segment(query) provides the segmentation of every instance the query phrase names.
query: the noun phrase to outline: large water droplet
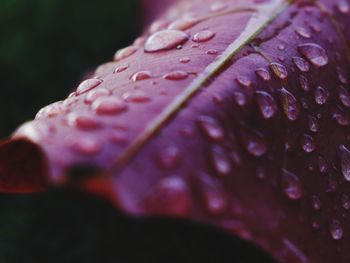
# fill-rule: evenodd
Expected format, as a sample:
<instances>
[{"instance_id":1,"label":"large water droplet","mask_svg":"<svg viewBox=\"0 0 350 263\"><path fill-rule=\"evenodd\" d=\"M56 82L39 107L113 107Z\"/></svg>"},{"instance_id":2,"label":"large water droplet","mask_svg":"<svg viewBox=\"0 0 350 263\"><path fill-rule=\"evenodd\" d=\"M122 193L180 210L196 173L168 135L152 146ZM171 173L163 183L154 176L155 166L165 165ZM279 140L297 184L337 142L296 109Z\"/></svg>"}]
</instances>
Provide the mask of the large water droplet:
<instances>
[{"instance_id":1,"label":"large water droplet","mask_svg":"<svg viewBox=\"0 0 350 263\"><path fill-rule=\"evenodd\" d=\"M278 91L283 110L285 114L289 120L294 121L298 119L300 114L300 106L294 95L284 88L283 88Z\"/></svg>"},{"instance_id":2,"label":"large water droplet","mask_svg":"<svg viewBox=\"0 0 350 263\"><path fill-rule=\"evenodd\" d=\"M306 57L313 65L317 67L321 67L327 65L329 60L326 52L324 48L317 44L313 43L304 43L306 44L302 44L298 45L298 49L300 53Z\"/></svg>"},{"instance_id":3,"label":"large water droplet","mask_svg":"<svg viewBox=\"0 0 350 263\"><path fill-rule=\"evenodd\" d=\"M306 153L310 153L314 151L315 149L314 141L312 137L310 135L304 134L306 135L303 135L301 143L302 144L302 148Z\"/></svg>"},{"instance_id":4,"label":"large water droplet","mask_svg":"<svg viewBox=\"0 0 350 263\"><path fill-rule=\"evenodd\" d=\"M119 61L128 57L129 57L134 54L137 50L137 48L133 46L128 46L130 47L127 47L116 52L115 57L114 55L114 60L117 61Z\"/></svg>"},{"instance_id":5,"label":"large water droplet","mask_svg":"<svg viewBox=\"0 0 350 263\"><path fill-rule=\"evenodd\" d=\"M107 98L103 97L105 98L100 98L95 101L92 105L92 107L96 112L97 114L102 115L118 114L126 110L127 109L127 105L124 100L118 97L111 97Z\"/></svg>"},{"instance_id":6,"label":"large water droplet","mask_svg":"<svg viewBox=\"0 0 350 263\"><path fill-rule=\"evenodd\" d=\"M294 57L292 58L293 62L301 72L308 72L310 69L310 65L305 59L298 57Z\"/></svg>"},{"instance_id":7,"label":"large water droplet","mask_svg":"<svg viewBox=\"0 0 350 263\"><path fill-rule=\"evenodd\" d=\"M256 94L258 105L263 118L268 119L273 118L276 113L277 107L276 103L274 99L269 93L262 91L257 91Z\"/></svg>"},{"instance_id":8,"label":"large water droplet","mask_svg":"<svg viewBox=\"0 0 350 263\"><path fill-rule=\"evenodd\" d=\"M323 105L327 102L329 95L329 91L327 89L320 86L317 86L315 89L314 94L315 102L319 105Z\"/></svg>"},{"instance_id":9,"label":"large water droplet","mask_svg":"<svg viewBox=\"0 0 350 263\"><path fill-rule=\"evenodd\" d=\"M216 120L208 116L202 116L197 119L198 125L202 132L209 138L214 141L218 141L216 142L223 140L224 136L224 131L222 128Z\"/></svg>"},{"instance_id":10,"label":"large water droplet","mask_svg":"<svg viewBox=\"0 0 350 263\"><path fill-rule=\"evenodd\" d=\"M269 81L271 79L271 75L270 75L269 71L263 68L259 68L255 70L255 72L261 79L265 81Z\"/></svg>"},{"instance_id":11,"label":"large water droplet","mask_svg":"<svg viewBox=\"0 0 350 263\"><path fill-rule=\"evenodd\" d=\"M283 80L287 79L288 75L288 72L285 66L279 63L274 62L269 65L272 70L278 78Z\"/></svg>"},{"instance_id":12,"label":"large water droplet","mask_svg":"<svg viewBox=\"0 0 350 263\"><path fill-rule=\"evenodd\" d=\"M188 77L188 73L184 71L178 70L176 71L175 71L168 73L163 76L164 79L170 80L174 80L174 81L178 80L182 80L187 78Z\"/></svg>"},{"instance_id":13,"label":"large water droplet","mask_svg":"<svg viewBox=\"0 0 350 263\"><path fill-rule=\"evenodd\" d=\"M151 72L147 71L140 71L133 74L132 79L134 82L143 80L150 79L152 77Z\"/></svg>"},{"instance_id":14,"label":"large water droplet","mask_svg":"<svg viewBox=\"0 0 350 263\"><path fill-rule=\"evenodd\" d=\"M196 42L203 42L208 41L214 37L215 35L215 33L209 30L205 30L201 31L197 33L193 36L193 41Z\"/></svg>"},{"instance_id":15,"label":"large water droplet","mask_svg":"<svg viewBox=\"0 0 350 263\"><path fill-rule=\"evenodd\" d=\"M176 30L164 30L157 32L150 36L147 40L144 47L146 53L147 52L155 52L172 49L184 43L189 39L189 35L182 31Z\"/></svg>"},{"instance_id":16,"label":"large water droplet","mask_svg":"<svg viewBox=\"0 0 350 263\"><path fill-rule=\"evenodd\" d=\"M299 178L294 174L289 171L282 169L281 182L281 186L284 193L289 199L293 200L297 200L301 199L303 195L302 186Z\"/></svg>"},{"instance_id":17,"label":"large water droplet","mask_svg":"<svg viewBox=\"0 0 350 263\"><path fill-rule=\"evenodd\" d=\"M350 152L346 146L344 145L340 145L338 151L338 153L340 161L341 170L344 177L346 181L350 181Z\"/></svg>"},{"instance_id":18,"label":"large water droplet","mask_svg":"<svg viewBox=\"0 0 350 263\"><path fill-rule=\"evenodd\" d=\"M211 157L214 168L217 173L222 176L225 176L230 174L232 168L229 157L228 156L226 152L221 146L216 145L212 147L211 152Z\"/></svg>"},{"instance_id":19,"label":"large water droplet","mask_svg":"<svg viewBox=\"0 0 350 263\"><path fill-rule=\"evenodd\" d=\"M190 28L197 24L200 20L196 18L190 17L186 17L173 21L168 27L168 29L173 30L185 30Z\"/></svg>"},{"instance_id":20,"label":"large water droplet","mask_svg":"<svg viewBox=\"0 0 350 263\"><path fill-rule=\"evenodd\" d=\"M181 159L181 155L179 150L177 147L173 146L169 146L162 149L158 159L160 166L166 169L173 169L177 167L178 166Z\"/></svg>"},{"instance_id":21,"label":"large water droplet","mask_svg":"<svg viewBox=\"0 0 350 263\"><path fill-rule=\"evenodd\" d=\"M76 91L76 95L80 95L89 91L99 86L103 81L103 80L95 78L91 79L89 79L82 82L78 87Z\"/></svg>"},{"instance_id":22,"label":"large water droplet","mask_svg":"<svg viewBox=\"0 0 350 263\"><path fill-rule=\"evenodd\" d=\"M340 221L334 219L330 221L329 230L331 235L334 240L338 240L342 239L343 235L343 229L341 224Z\"/></svg>"}]
</instances>

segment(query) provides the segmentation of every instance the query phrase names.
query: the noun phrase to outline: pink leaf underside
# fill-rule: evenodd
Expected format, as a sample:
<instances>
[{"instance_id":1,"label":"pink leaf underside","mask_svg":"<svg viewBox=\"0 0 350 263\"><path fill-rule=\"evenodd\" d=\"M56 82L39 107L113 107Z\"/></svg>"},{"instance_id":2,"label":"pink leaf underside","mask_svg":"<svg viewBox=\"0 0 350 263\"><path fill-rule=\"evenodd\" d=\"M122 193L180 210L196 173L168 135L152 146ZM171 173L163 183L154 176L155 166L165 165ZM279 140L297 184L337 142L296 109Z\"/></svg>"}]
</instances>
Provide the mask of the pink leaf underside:
<instances>
[{"instance_id":1,"label":"pink leaf underside","mask_svg":"<svg viewBox=\"0 0 350 263\"><path fill-rule=\"evenodd\" d=\"M83 164L95 165L103 171L100 177L82 184L82 188L104 193L122 210L135 215L163 215L188 218L217 225L258 244L281 262L349 262L350 225L347 219L350 207L350 145L349 141L350 111L349 74L350 4L347 0L297 1L227 1L217 2L204 0L179 2L160 20L153 23L148 31L131 46L116 53L115 60L99 67L95 73L96 78L85 81L65 100L46 107L39 112L35 120L21 126L13 136L28 138L42 147L49 161L50 172L48 178L50 184L69 185L74 180L65 171L70 167Z\"/></svg>"}]
</instances>

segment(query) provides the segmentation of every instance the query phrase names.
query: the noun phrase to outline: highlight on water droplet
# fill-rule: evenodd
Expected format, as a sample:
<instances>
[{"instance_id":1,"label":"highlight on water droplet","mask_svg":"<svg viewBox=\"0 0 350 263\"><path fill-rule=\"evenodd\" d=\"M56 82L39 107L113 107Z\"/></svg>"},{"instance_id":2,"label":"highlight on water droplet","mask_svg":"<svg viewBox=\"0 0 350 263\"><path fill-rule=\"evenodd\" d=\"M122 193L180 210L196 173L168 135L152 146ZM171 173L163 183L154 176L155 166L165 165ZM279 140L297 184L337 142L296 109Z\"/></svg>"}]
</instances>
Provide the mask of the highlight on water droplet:
<instances>
[{"instance_id":1,"label":"highlight on water droplet","mask_svg":"<svg viewBox=\"0 0 350 263\"><path fill-rule=\"evenodd\" d=\"M98 115L106 115L117 114L123 112L127 109L127 105L125 101L118 97L101 97L103 98L98 98L92 105L92 107Z\"/></svg>"},{"instance_id":2,"label":"highlight on water droplet","mask_svg":"<svg viewBox=\"0 0 350 263\"><path fill-rule=\"evenodd\" d=\"M167 29L169 30L164 30L157 32L152 35L146 40L144 48L145 52L157 52L172 49L184 43L189 40L189 35L182 31L177 30L173 30Z\"/></svg>"}]
</instances>

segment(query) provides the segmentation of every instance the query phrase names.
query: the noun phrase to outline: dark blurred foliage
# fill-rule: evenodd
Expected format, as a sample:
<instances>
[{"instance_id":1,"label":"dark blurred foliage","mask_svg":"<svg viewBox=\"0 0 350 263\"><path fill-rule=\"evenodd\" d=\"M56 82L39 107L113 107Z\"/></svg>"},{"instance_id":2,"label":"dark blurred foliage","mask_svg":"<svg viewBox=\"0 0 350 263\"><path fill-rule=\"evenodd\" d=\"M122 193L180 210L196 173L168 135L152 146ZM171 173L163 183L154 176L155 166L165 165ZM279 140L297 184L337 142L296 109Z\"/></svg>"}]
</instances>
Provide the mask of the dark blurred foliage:
<instances>
[{"instance_id":1,"label":"dark blurred foliage","mask_svg":"<svg viewBox=\"0 0 350 263\"><path fill-rule=\"evenodd\" d=\"M0 138L7 136L20 124L27 120L32 119L37 111L42 107L50 103L64 98L78 83L86 72L106 61L111 60L115 51L119 48L127 45L137 36L140 30L139 11L137 0L0 0L0 81L1 92L0 99Z\"/></svg>"}]
</instances>

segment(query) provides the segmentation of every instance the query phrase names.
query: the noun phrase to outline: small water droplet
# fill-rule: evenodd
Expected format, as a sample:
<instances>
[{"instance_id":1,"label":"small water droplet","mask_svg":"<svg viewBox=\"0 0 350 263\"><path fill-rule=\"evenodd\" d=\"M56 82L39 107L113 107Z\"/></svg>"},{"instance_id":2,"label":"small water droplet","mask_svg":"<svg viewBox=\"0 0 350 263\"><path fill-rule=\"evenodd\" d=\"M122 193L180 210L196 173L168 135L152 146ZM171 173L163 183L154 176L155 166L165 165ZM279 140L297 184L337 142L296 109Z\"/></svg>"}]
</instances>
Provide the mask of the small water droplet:
<instances>
[{"instance_id":1,"label":"small water droplet","mask_svg":"<svg viewBox=\"0 0 350 263\"><path fill-rule=\"evenodd\" d=\"M74 138L74 140L71 144L71 149L81 154L88 155L94 155L98 153L102 150L102 145L95 139L91 137L87 136L82 136Z\"/></svg>"},{"instance_id":2,"label":"small water droplet","mask_svg":"<svg viewBox=\"0 0 350 263\"><path fill-rule=\"evenodd\" d=\"M312 208L316 211L320 210L321 208L321 202L319 197L315 195L313 195L311 199L312 204Z\"/></svg>"},{"instance_id":3,"label":"small water droplet","mask_svg":"<svg viewBox=\"0 0 350 263\"><path fill-rule=\"evenodd\" d=\"M184 71L178 70L176 71L175 71L168 73L162 77L164 78L164 79L176 81L177 80L182 80L187 78L188 77L188 73Z\"/></svg>"},{"instance_id":4,"label":"small water droplet","mask_svg":"<svg viewBox=\"0 0 350 263\"><path fill-rule=\"evenodd\" d=\"M334 240L338 240L342 239L343 235L343 229L341 224L340 221L334 219L330 221L329 230L331 235Z\"/></svg>"},{"instance_id":5,"label":"small water droplet","mask_svg":"<svg viewBox=\"0 0 350 263\"><path fill-rule=\"evenodd\" d=\"M340 13L345 14L349 14L350 12L350 7L349 3L345 0L338 0L337 4L337 8Z\"/></svg>"},{"instance_id":6,"label":"small water droplet","mask_svg":"<svg viewBox=\"0 0 350 263\"><path fill-rule=\"evenodd\" d=\"M93 103L96 99L101 97L105 97L111 94L111 93L108 89L104 88L98 88L100 89L95 89L88 92L85 98L85 103L89 104Z\"/></svg>"},{"instance_id":7,"label":"small water droplet","mask_svg":"<svg viewBox=\"0 0 350 263\"><path fill-rule=\"evenodd\" d=\"M346 146L344 145L340 145L338 151L342 173L346 181L350 181L350 152Z\"/></svg>"},{"instance_id":8,"label":"small water droplet","mask_svg":"<svg viewBox=\"0 0 350 263\"><path fill-rule=\"evenodd\" d=\"M310 27L312 31L316 33L320 33L321 31L321 29L319 25L315 24L311 24Z\"/></svg>"},{"instance_id":9,"label":"small water droplet","mask_svg":"<svg viewBox=\"0 0 350 263\"><path fill-rule=\"evenodd\" d=\"M314 218L313 217L311 224L312 228L315 230L319 230L321 228L321 224L319 220L320 219Z\"/></svg>"},{"instance_id":10,"label":"small water droplet","mask_svg":"<svg viewBox=\"0 0 350 263\"><path fill-rule=\"evenodd\" d=\"M315 102L319 105L323 105L327 102L329 95L329 93L327 89L320 86L317 86L315 89L314 94Z\"/></svg>"},{"instance_id":11,"label":"small water droplet","mask_svg":"<svg viewBox=\"0 0 350 263\"><path fill-rule=\"evenodd\" d=\"M182 58L179 60L179 61L184 64L188 63L192 60L190 58L186 57Z\"/></svg>"},{"instance_id":12,"label":"small water droplet","mask_svg":"<svg viewBox=\"0 0 350 263\"><path fill-rule=\"evenodd\" d=\"M35 119L42 118L52 118L61 115L65 114L68 110L63 104L62 101L60 101L51 104L41 109L36 115Z\"/></svg>"},{"instance_id":13,"label":"small water droplet","mask_svg":"<svg viewBox=\"0 0 350 263\"><path fill-rule=\"evenodd\" d=\"M289 171L282 169L281 182L281 186L284 193L289 199L293 200L297 200L301 199L303 195L302 186L299 178L294 174Z\"/></svg>"},{"instance_id":14,"label":"small water droplet","mask_svg":"<svg viewBox=\"0 0 350 263\"><path fill-rule=\"evenodd\" d=\"M339 92L339 98L342 103L345 107L350 107L350 95L347 89L346 89L342 86L341 86L338 88Z\"/></svg>"},{"instance_id":15,"label":"small water droplet","mask_svg":"<svg viewBox=\"0 0 350 263\"><path fill-rule=\"evenodd\" d=\"M332 118L336 120L337 123L341 126L342 126L346 127L350 125L350 116L338 108L332 110Z\"/></svg>"},{"instance_id":16,"label":"small water droplet","mask_svg":"<svg viewBox=\"0 0 350 263\"><path fill-rule=\"evenodd\" d=\"M206 53L206 54L211 55L217 55L218 54L218 50L214 49L209 49Z\"/></svg>"},{"instance_id":17,"label":"small water droplet","mask_svg":"<svg viewBox=\"0 0 350 263\"><path fill-rule=\"evenodd\" d=\"M314 141L312 137L310 135L304 134L306 135L303 135L301 143L302 144L302 148L306 153L310 153L314 151L315 149Z\"/></svg>"},{"instance_id":18,"label":"small water droplet","mask_svg":"<svg viewBox=\"0 0 350 263\"><path fill-rule=\"evenodd\" d=\"M298 57L294 57L292 58L293 62L301 72L308 72L310 69L310 65L305 59Z\"/></svg>"},{"instance_id":19,"label":"small water droplet","mask_svg":"<svg viewBox=\"0 0 350 263\"><path fill-rule=\"evenodd\" d=\"M175 169L179 164L181 160L181 156L180 152L178 148L174 146L170 146L162 149L160 154L158 158L159 164L162 168L169 169Z\"/></svg>"},{"instance_id":20,"label":"small water droplet","mask_svg":"<svg viewBox=\"0 0 350 263\"><path fill-rule=\"evenodd\" d=\"M307 39L312 37L311 36L311 35L306 28L302 27L297 27L295 30L296 33L300 36Z\"/></svg>"},{"instance_id":21,"label":"small water droplet","mask_svg":"<svg viewBox=\"0 0 350 263\"><path fill-rule=\"evenodd\" d=\"M278 48L280 51L284 51L286 48L287 47L283 44L279 44L278 47Z\"/></svg>"},{"instance_id":22,"label":"small water droplet","mask_svg":"<svg viewBox=\"0 0 350 263\"><path fill-rule=\"evenodd\" d=\"M259 68L255 70L255 72L261 79L265 81L269 81L271 79L271 75L270 75L269 71L263 68Z\"/></svg>"},{"instance_id":23,"label":"small water droplet","mask_svg":"<svg viewBox=\"0 0 350 263\"><path fill-rule=\"evenodd\" d=\"M208 116L202 116L197 119L197 121L198 125L202 132L208 137L214 141L222 141L224 137L224 131L216 120Z\"/></svg>"},{"instance_id":24,"label":"small water droplet","mask_svg":"<svg viewBox=\"0 0 350 263\"><path fill-rule=\"evenodd\" d=\"M124 100L118 97L102 97L104 98L99 98L92 104L92 108L96 111L97 114L102 115L118 114L126 110L127 109L127 105Z\"/></svg>"},{"instance_id":25,"label":"small water droplet","mask_svg":"<svg viewBox=\"0 0 350 263\"><path fill-rule=\"evenodd\" d=\"M300 75L299 77L299 81L302 89L307 92L310 91L310 88L308 80L304 75Z\"/></svg>"},{"instance_id":26,"label":"small water droplet","mask_svg":"<svg viewBox=\"0 0 350 263\"><path fill-rule=\"evenodd\" d=\"M76 91L76 95L80 95L89 91L99 86L103 81L103 80L95 78L91 79L89 79L82 82L78 87Z\"/></svg>"},{"instance_id":27,"label":"small water droplet","mask_svg":"<svg viewBox=\"0 0 350 263\"><path fill-rule=\"evenodd\" d=\"M147 39L144 48L146 53L147 52L155 52L167 50L175 48L179 45L180 45L188 41L189 37L185 32L177 30L164 30L157 32L152 35Z\"/></svg>"},{"instance_id":28,"label":"small water droplet","mask_svg":"<svg viewBox=\"0 0 350 263\"><path fill-rule=\"evenodd\" d=\"M149 96L144 92L140 90L137 90L133 91L127 92L122 95L122 98L127 101L138 103L140 103L147 102L151 100Z\"/></svg>"},{"instance_id":29,"label":"small water droplet","mask_svg":"<svg viewBox=\"0 0 350 263\"><path fill-rule=\"evenodd\" d=\"M319 172L322 174L326 174L328 170L328 166L326 161L323 157L319 156L318 159L318 164Z\"/></svg>"},{"instance_id":30,"label":"small water droplet","mask_svg":"<svg viewBox=\"0 0 350 263\"><path fill-rule=\"evenodd\" d=\"M227 154L223 148L217 145L216 145L212 147L211 152L211 156L213 165L215 170L219 175L224 176L229 175L231 171L232 167L229 159L227 155Z\"/></svg>"},{"instance_id":31,"label":"small water droplet","mask_svg":"<svg viewBox=\"0 0 350 263\"><path fill-rule=\"evenodd\" d=\"M67 121L68 125L79 128L80 129L90 130L97 129L101 127L100 123L92 116L88 115L84 115L75 113L71 113L67 115Z\"/></svg>"},{"instance_id":32,"label":"small water droplet","mask_svg":"<svg viewBox=\"0 0 350 263\"><path fill-rule=\"evenodd\" d=\"M326 52L324 48L317 44L313 43L304 43L306 44L302 44L298 45L298 49L300 53L306 57L313 65L317 67L321 67L327 65L329 60Z\"/></svg>"},{"instance_id":33,"label":"small water droplet","mask_svg":"<svg viewBox=\"0 0 350 263\"><path fill-rule=\"evenodd\" d=\"M289 120L294 121L298 119L300 114L300 106L293 94L284 88L283 88L279 90L278 91L283 110L285 114Z\"/></svg>"},{"instance_id":34,"label":"small water droplet","mask_svg":"<svg viewBox=\"0 0 350 263\"><path fill-rule=\"evenodd\" d=\"M190 17L186 17L173 21L168 27L168 29L173 30L185 30L190 28L197 24L200 20L196 18Z\"/></svg>"},{"instance_id":35,"label":"small water droplet","mask_svg":"<svg viewBox=\"0 0 350 263\"><path fill-rule=\"evenodd\" d=\"M114 73L119 73L123 72L129 68L129 66L127 65L122 65L124 66L120 66L115 69Z\"/></svg>"},{"instance_id":36,"label":"small water droplet","mask_svg":"<svg viewBox=\"0 0 350 263\"><path fill-rule=\"evenodd\" d=\"M129 46L129 47L124 48L116 52L115 57L114 55L114 60L117 61L119 61L128 57L129 57L134 54L137 50L137 48L133 46Z\"/></svg>"},{"instance_id":37,"label":"small water droplet","mask_svg":"<svg viewBox=\"0 0 350 263\"><path fill-rule=\"evenodd\" d=\"M269 65L272 70L278 78L283 80L287 79L288 75L288 71L287 71L286 67L281 64L274 62Z\"/></svg>"},{"instance_id":38,"label":"small water droplet","mask_svg":"<svg viewBox=\"0 0 350 263\"><path fill-rule=\"evenodd\" d=\"M246 128L243 128L241 134L242 141L244 145L245 150L252 156L255 157L261 157L267 153L268 147L268 146L263 135L257 132L258 131L253 131Z\"/></svg>"},{"instance_id":39,"label":"small water droplet","mask_svg":"<svg viewBox=\"0 0 350 263\"><path fill-rule=\"evenodd\" d=\"M193 45L192 43L191 48L199 48L200 45L196 43L194 44Z\"/></svg>"},{"instance_id":40,"label":"small water droplet","mask_svg":"<svg viewBox=\"0 0 350 263\"><path fill-rule=\"evenodd\" d=\"M308 121L308 123L310 131L314 132L314 133L318 132L319 128L319 124L317 118L313 117L314 116L309 116Z\"/></svg>"},{"instance_id":41,"label":"small water droplet","mask_svg":"<svg viewBox=\"0 0 350 263\"><path fill-rule=\"evenodd\" d=\"M245 106L247 102L246 96L241 92L237 91L235 91L233 95L233 97L237 105L241 107Z\"/></svg>"},{"instance_id":42,"label":"small water droplet","mask_svg":"<svg viewBox=\"0 0 350 263\"><path fill-rule=\"evenodd\" d=\"M347 84L348 83L348 79L344 71L341 67L337 66L336 69L338 76L339 81L343 84Z\"/></svg>"},{"instance_id":43,"label":"small water droplet","mask_svg":"<svg viewBox=\"0 0 350 263\"><path fill-rule=\"evenodd\" d=\"M277 107L276 103L274 99L269 93L262 91L257 91L256 93L258 105L263 118L268 119L273 118L276 113L277 109Z\"/></svg>"},{"instance_id":44,"label":"small water droplet","mask_svg":"<svg viewBox=\"0 0 350 263\"><path fill-rule=\"evenodd\" d=\"M243 87L247 88L251 86L252 84L251 80L244 76L240 76L236 78L237 83Z\"/></svg>"},{"instance_id":45,"label":"small water droplet","mask_svg":"<svg viewBox=\"0 0 350 263\"><path fill-rule=\"evenodd\" d=\"M350 210L350 197L346 194L342 194L341 203L342 201L342 207L346 210Z\"/></svg>"},{"instance_id":46,"label":"small water droplet","mask_svg":"<svg viewBox=\"0 0 350 263\"><path fill-rule=\"evenodd\" d=\"M193 36L193 41L196 42L203 42L208 41L214 37L215 35L215 33L209 30L205 30L201 31L197 33Z\"/></svg>"},{"instance_id":47,"label":"small water droplet","mask_svg":"<svg viewBox=\"0 0 350 263\"><path fill-rule=\"evenodd\" d=\"M150 79L152 77L151 72L147 71L140 71L133 74L132 79L135 82L143 80Z\"/></svg>"}]
</instances>

